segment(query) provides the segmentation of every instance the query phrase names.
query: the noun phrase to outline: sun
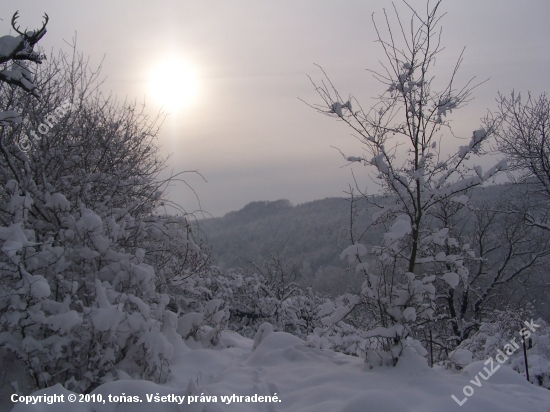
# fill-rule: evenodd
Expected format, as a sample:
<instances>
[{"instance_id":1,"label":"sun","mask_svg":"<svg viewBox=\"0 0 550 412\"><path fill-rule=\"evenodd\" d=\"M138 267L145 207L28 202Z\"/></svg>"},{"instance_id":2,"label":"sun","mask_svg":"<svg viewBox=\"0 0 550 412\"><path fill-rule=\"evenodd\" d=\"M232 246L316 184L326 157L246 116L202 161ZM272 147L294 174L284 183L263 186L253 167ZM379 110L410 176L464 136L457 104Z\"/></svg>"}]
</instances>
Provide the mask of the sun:
<instances>
[{"instance_id":1,"label":"sun","mask_svg":"<svg viewBox=\"0 0 550 412\"><path fill-rule=\"evenodd\" d=\"M150 85L151 92L156 101L170 111L178 111L192 103L196 95L198 87L198 82L195 70L189 63L182 59L176 58L168 58L157 65L152 71Z\"/></svg>"}]
</instances>

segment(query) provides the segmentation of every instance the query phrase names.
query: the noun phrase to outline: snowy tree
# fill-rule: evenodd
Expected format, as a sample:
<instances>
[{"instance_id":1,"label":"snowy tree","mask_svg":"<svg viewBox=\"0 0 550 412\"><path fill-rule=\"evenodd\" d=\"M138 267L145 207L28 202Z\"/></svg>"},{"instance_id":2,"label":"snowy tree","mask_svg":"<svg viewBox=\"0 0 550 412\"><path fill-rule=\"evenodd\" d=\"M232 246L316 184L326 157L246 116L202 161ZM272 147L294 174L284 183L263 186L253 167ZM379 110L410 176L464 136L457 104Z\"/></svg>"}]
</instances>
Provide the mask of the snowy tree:
<instances>
[{"instance_id":1,"label":"snowy tree","mask_svg":"<svg viewBox=\"0 0 550 412\"><path fill-rule=\"evenodd\" d=\"M488 188L490 200L470 200L468 208L457 203L455 206L443 205L435 215L440 224L449 228L449 234L455 239L461 240L454 245L445 244L443 251L447 256L463 255L463 267L468 271L468 277L451 288L443 288L441 284L437 284L436 312L430 330L424 330L423 342L429 342L436 361L445 359L454 348L473 334L486 322L493 322L505 307L521 310L525 303L532 301L532 297L528 297L531 286L536 284L544 271L550 251L549 235L540 229L529 227L521 215L507 212L507 207L514 202L521 189L516 186L509 185L502 187ZM452 281L453 276L450 272L444 276L444 281ZM484 192L478 191L475 197L481 196Z\"/></svg>"},{"instance_id":2,"label":"snowy tree","mask_svg":"<svg viewBox=\"0 0 550 412\"><path fill-rule=\"evenodd\" d=\"M131 104L119 104L110 96L105 97L98 91L97 70L90 70L82 56L74 53L71 59L62 54L53 57L31 80L42 90L42 98L36 105L21 98L21 89L2 89L2 102L20 100L23 120L14 127L2 129L0 148L0 263L2 270L0 294L0 345L3 363L25 372L28 381L19 383L19 389L43 388L58 383L78 392L89 392L103 382L127 376L165 382L171 372L169 365L178 323L177 316L187 310L178 298L183 280L200 274L209 263L209 257L196 241L187 214L173 216L166 213L165 187L177 177L160 180L159 175L165 162L159 155L154 141L160 127Z\"/></svg>"},{"instance_id":3,"label":"snowy tree","mask_svg":"<svg viewBox=\"0 0 550 412\"><path fill-rule=\"evenodd\" d=\"M550 146L548 142L548 128L550 120L550 103L545 92L534 98L529 92L526 96L513 92L507 97L499 93L497 100L497 110L484 117L484 124L493 128L496 145L496 149L506 157L509 167L508 177L513 184L505 201L493 206L491 213L499 211L501 215L508 215L507 219L521 222L527 235L522 245L534 242L536 253L523 255L535 257L541 253L544 247L548 248L547 237L550 233L548 206L550 198L550 170L548 160ZM523 276L521 290L531 295L525 300L535 302L536 310L541 314L546 313L542 296L546 293L548 281L544 268L539 268L537 275L527 279ZM533 263L533 270L542 265L547 266L547 261ZM499 240L507 238L501 236Z\"/></svg>"},{"instance_id":4,"label":"snowy tree","mask_svg":"<svg viewBox=\"0 0 550 412\"><path fill-rule=\"evenodd\" d=\"M548 211L547 205L550 200L550 147L549 136L550 116L550 103L546 94L541 94L537 99L528 94L526 99L522 100L521 94L512 93L509 98L500 94L497 100L498 106L496 113L490 113L485 119L486 124L495 125L495 138L498 150L505 155L510 166L510 177L515 181L522 184L525 189L523 196L529 196L532 200L530 207L525 208L525 204L518 205L514 208L518 213L522 214L529 224L545 229L550 230Z\"/></svg>"},{"instance_id":5,"label":"snowy tree","mask_svg":"<svg viewBox=\"0 0 550 412\"><path fill-rule=\"evenodd\" d=\"M482 146L494 130L480 128L473 131L469 142L448 156L441 149L441 141L448 147L453 135L449 121L452 112L461 108L470 100L473 87L471 81L458 89L455 85L455 76L462 60L461 55L445 87L437 92L433 72L436 59L443 49L440 43L441 0L432 5L428 1L425 17L404 2L412 15L408 31L394 5L397 30L393 27L388 14L384 12L388 33L386 37L374 21L380 44L385 52L386 61L381 70L372 72L385 89L373 107L366 111L352 95L344 99L328 78L319 85L313 83L324 103L313 106L320 112L345 122L361 140L366 156L344 156L348 162L359 162L370 168L388 200L377 204L379 211L373 218L373 223L386 225L387 230L381 243L368 250L362 243L355 243L343 252L341 257L345 258L366 276L360 303L372 308L378 322L378 329L364 333L364 337L379 336L395 365L407 338L420 325L429 325L435 312L436 284L451 290L461 284L466 286L469 273L465 263L469 248L458 245L458 240L450 236L448 227L436 227L430 224L438 207L449 201L466 204L469 200L465 192L486 182L507 165L504 160L484 172L480 167L470 167L468 160L482 153ZM370 268L365 259L369 255L376 258L374 267ZM457 252L449 255L442 249L448 246L455 248Z\"/></svg>"},{"instance_id":6,"label":"snowy tree","mask_svg":"<svg viewBox=\"0 0 550 412\"><path fill-rule=\"evenodd\" d=\"M546 196L550 196L550 166L549 162L550 150L548 131L550 123L550 103L545 93L535 99L529 93L526 99L522 101L522 96L513 92L509 99L500 94L497 100L498 104L498 109L496 113L486 118L486 123L495 123L499 126L495 130L495 139L499 150L508 157L510 171L521 171L520 181L535 180L542 188Z\"/></svg>"}]
</instances>

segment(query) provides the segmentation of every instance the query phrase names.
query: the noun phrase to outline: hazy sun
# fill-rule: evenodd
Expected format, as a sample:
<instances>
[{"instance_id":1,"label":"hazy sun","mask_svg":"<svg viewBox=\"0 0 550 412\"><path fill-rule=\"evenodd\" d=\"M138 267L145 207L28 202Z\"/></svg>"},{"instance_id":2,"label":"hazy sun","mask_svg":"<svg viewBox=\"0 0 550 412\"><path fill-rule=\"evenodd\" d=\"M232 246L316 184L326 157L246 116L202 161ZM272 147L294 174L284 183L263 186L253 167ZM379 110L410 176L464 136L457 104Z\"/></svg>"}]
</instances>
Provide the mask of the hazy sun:
<instances>
[{"instance_id":1,"label":"hazy sun","mask_svg":"<svg viewBox=\"0 0 550 412\"><path fill-rule=\"evenodd\" d=\"M190 104L195 96L197 91L198 82L194 68L182 59L175 58L171 58L163 61L155 67L152 72L150 85L151 91L155 99L168 110L175 111L180 109Z\"/></svg>"}]
</instances>

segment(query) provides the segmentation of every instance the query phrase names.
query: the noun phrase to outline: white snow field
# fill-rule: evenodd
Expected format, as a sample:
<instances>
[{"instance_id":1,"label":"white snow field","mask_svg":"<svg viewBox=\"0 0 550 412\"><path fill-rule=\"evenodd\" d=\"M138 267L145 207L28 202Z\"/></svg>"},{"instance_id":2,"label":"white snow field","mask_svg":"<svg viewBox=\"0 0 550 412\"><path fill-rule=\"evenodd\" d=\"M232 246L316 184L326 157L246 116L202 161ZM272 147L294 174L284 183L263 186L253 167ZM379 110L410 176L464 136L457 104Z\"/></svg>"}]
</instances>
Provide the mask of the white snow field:
<instances>
[{"instance_id":1,"label":"white snow field","mask_svg":"<svg viewBox=\"0 0 550 412\"><path fill-rule=\"evenodd\" d=\"M68 402L68 396L73 393L59 385L35 392L32 396L62 394L64 402L48 404L43 400L33 405L20 403L14 404L13 412L173 412L263 411L322 412L427 412L468 411L485 412L550 411L550 391L530 384L521 375L503 365L486 380L479 378L478 371L485 376L484 367L490 370L491 366L480 362L472 363L461 372L429 368L425 359L408 346L396 367L368 368L363 360L331 351L315 349L295 336L281 332L270 332L269 328L262 328L263 334L253 341L231 332L222 333L225 349L194 348L173 336L174 353L171 378L166 385L158 385L147 381L124 379L103 384L91 393L97 398L100 393L105 402L79 402L79 394L74 403ZM471 395L461 407L451 398L452 394L461 402L465 397L462 390L466 386L471 386L465 392ZM254 395L263 396L272 402L246 402L247 398ZM121 394L127 402L113 402L121 399Z\"/></svg>"}]
</instances>

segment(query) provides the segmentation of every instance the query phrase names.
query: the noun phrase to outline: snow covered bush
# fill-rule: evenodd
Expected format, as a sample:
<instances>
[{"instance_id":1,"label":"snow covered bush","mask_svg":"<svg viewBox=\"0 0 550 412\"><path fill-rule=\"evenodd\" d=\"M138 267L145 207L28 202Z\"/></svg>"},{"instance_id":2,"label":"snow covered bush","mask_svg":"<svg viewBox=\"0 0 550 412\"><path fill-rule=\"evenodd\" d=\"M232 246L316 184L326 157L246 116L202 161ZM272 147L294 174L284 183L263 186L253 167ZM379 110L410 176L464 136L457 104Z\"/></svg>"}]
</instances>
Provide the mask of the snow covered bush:
<instances>
[{"instance_id":1,"label":"snow covered bush","mask_svg":"<svg viewBox=\"0 0 550 412\"><path fill-rule=\"evenodd\" d=\"M178 315L177 331L191 347L222 348L223 344L219 338L224 330L231 330L245 337L253 338L263 323L269 323L275 331L285 331L305 339L320 325L319 307L324 300L310 288L304 289L294 284L287 284L280 288L257 270L235 269L224 270L216 266L205 265L195 270L194 276L174 276L163 286L170 291L171 302L169 307L174 308ZM282 289L291 293L281 294Z\"/></svg>"},{"instance_id":2,"label":"snow covered bush","mask_svg":"<svg viewBox=\"0 0 550 412\"><path fill-rule=\"evenodd\" d=\"M208 282L207 287L213 298L218 299L223 302L227 315L227 328L247 337L253 338L259 327L266 322L270 323L276 331L283 331L291 333L304 339L313 331L315 327L320 326L317 310L322 299L311 289L303 289L294 284L291 294L279 295L280 289L275 288L273 284L256 271L233 269L226 271L214 268L210 278L202 277L197 280Z\"/></svg>"},{"instance_id":3,"label":"snow covered bush","mask_svg":"<svg viewBox=\"0 0 550 412\"><path fill-rule=\"evenodd\" d=\"M547 323L540 318L533 321L532 308L524 310L511 310L495 311L493 320L484 322L476 333L461 343L456 350L451 353L448 360L443 363L448 367L458 367L462 368L475 361L484 361L490 357L495 357L500 350L506 357L505 363L524 377L526 373L525 361L522 342L525 338L529 373L531 383L550 389L550 329Z\"/></svg>"},{"instance_id":4,"label":"snow covered bush","mask_svg":"<svg viewBox=\"0 0 550 412\"><path fill-rule=\"evenodd\" d=\"M468 338L461 342L459 346L451 353L449 357L444 363L447 367L458 366L463 368L467 364L477 360L485 360L496 353L498 349L501 349L514 338L518 339L518 332L525 326L522 322L532 319L532 311L526 310L513 310L509 309L501 311L494 311L492 320L483 322L479 329ZM467 351L470 355L470 361L466 364L457 361L455 353L463 353Z\"/></svg>"},{"instance_id":5,"label":"snow covered bush","mask_svg":"<svg viewBox=\"0 0 550 412\"><path fill-rule=\"evenodd\" d=\"M45 233L39 230L42 220L29 218L33 202L15 193L19 186L12 180L7 183L12 190L13 220L2 232L3 291L0 306L1 333L0 344L23 362L36 387L47 387L59 382L80 392L89 391L102 382L117 378L121 371L131 376L163 382L169 374L169 359L173 355L169 337L176 329L176 314L166 309L171 296L157 292L155 285L155 268L147 263L144 249L132 251L116 238L127 240L142 225L141 237L148 238L147 225L142 221L137 221L125 210L115 210L104 218L82 205L72 208L65 198L62 204L50 207L60 209L54 216L62 222L56 234ZM174 237L167 235L156 239L158 245L172 243ZM188 243L184 227L179 236L179 243ZM153 222L156 228L164 226L160 217ZM121 233L112 229L125 226Z\"/></svg>"}]
</instances>

